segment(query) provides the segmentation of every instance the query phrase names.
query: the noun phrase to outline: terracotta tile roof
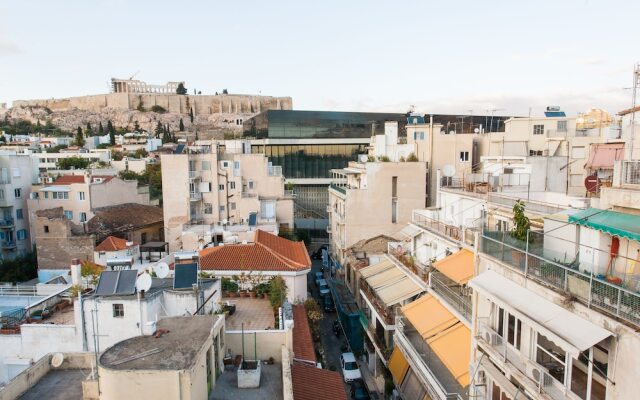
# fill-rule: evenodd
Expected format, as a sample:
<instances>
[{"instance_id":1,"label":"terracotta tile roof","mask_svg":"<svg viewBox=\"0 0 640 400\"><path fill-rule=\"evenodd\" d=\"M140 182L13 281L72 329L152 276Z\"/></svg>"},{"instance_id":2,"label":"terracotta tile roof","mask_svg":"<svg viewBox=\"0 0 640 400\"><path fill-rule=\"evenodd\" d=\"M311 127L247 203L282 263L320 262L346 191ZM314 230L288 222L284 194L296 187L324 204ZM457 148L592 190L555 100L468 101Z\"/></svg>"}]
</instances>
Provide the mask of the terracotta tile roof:
<instances>
[{"instance_id":1,"label":"terracotta tile roof","mask_svg":"<svg viewBox=\"0 0 640 400\"><path fill-rule=\"evenodd\" d=\"M93 183L97 183L96 180L97 179L101 179L103 180L99 183L105 183L111 181L114 177L115 176L105 175L93 175L91 178L91 182Z\"/></svg>"},{"instance_id":2,"label":"terracotta tile roof","mask_svg":"<svg viewBox=\"0 0 640 400\"><path fill-rule=\"evenodd\" d=\"M99 245L95 247L94 251L114 251L125 250L131 246L127 246L127 240L112 236L108 236L105 240L102 241ZM137 244L134 243L131 247Z\"/></svg>"},{"instance_id":3,"label":"terracotta tile roof","mask_svg":"<svg viewBox=\"0 0 640 400\"><path fill-rule=\"evenodd\" d=\"M291 369L293 392L294 400L347 400L347 396L341 376L339 372L316 368L315 366L307 365L299 363L294 363Z\"/></svg>"},{"instance_id":4,"label":"terracotta tile roof","mask_svg":"<svg viewBox=\"0 0 640 400\"><path fill-rule=\"evenodd\" d=\"M53 183L55 185L66 185L80 183L84 183L85 179L84 175L64 175L56 179Z\"/></svg>"},{"instance_id":5,"label":"terracotta tile roof","mask_svg":"<svg viewBox=\"0 0 640 400\"><path fill-rule=\"evenodd\" d=\"M294 326L292 336L294 358L299 360L312 361L313 363L317 362L312 336L305 309L303 305L293 305L293 310Z\"/></svg>"},{"instance_id":6,"label":"terracotta tile roof","mask_svg":"<svg viewBox=\"0 0 640 400\"><path fill-rule=\"evenodd\" d=\"M298 271L310 268L311 262L303 242L294 242L257 229L255 243L227 245L212 247L200 251L200 268L206 270L229 270L282 271Z\"/></svg>"},{"instance_id":7,"label":"terracotta tile roof","mask_svg":"<svg viewBox=\"0 0 640 400\"><path fill-rule=\"evenodd\" d=\"M118 205L99 208L94 211L95 216L88 221L87 226L88 233L99 233L107 235L116 232L133 229L137 229L143 227L156 224L162 224L163 220L163 210L159 207L135 203L126 203Z\"/></svg>"}]
</instances>

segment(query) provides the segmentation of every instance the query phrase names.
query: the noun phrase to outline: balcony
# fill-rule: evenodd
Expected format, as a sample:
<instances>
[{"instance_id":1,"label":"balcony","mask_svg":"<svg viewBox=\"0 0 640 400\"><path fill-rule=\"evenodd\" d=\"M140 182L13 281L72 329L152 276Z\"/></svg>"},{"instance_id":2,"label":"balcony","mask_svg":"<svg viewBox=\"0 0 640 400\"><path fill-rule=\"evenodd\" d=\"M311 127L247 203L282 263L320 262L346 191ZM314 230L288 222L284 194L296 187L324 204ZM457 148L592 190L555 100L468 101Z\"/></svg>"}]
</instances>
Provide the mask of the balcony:
<instances>
[{"instance_id":1,"label":"balcony","mask_svg":"<svg viewBox=\"0 0 640 400\"><path fill-rule=\"evenodd\" d=\"M267 172L269 177L277 177L282 176L282 166L268 166Z\"/></svg>"},{"instance_id":2,"label":"balcony","mask_svg":"<svg viewBox=\"0 0 640 400\"><path fill-rule=\"evenodd\" d=\"M258 194L254 192L244 191L241 193L241 197L244 198L257 198Z\"/></svg>"},{"instance_id":3,"label":"balcony","mask_svg":"<svg viewBox=\"0 0 640 400\"><path fill-rule=\"evenodd\" d=\"M440 183L442 189L446 189L460 191L478 197L485 197L488 193L495 192L512 191L517 191L526 192L529 186L530 174L520 173L504 173L496 175L492 173L467 173L464 178L448 177L442 177Z\"/></svg>"},{"instance_id":4,"label":"balcony","mask_svg":"<svg viewBox=\"0 0 640 400\"><path fill-rule=\"evenodd\" d=\"M433 394L432 398L447 400L452 399L461 400L468 399L468 391L461 386L444 364L431 349L421 336L406 318L402 317L399 321L394 336L395 345L401 347L404 353L407 354L411 364L415 363L419 365L419 368L412 368L415 374L422 375L424 381L429 382L430 386L429 395Z\"/></svg>"},{"instance_id":5,"label":"balcony","mask_svg":"<svg viewBox=\"0 0 640 400\"><path fill-rule=\"evenodd\" d=\"M384 302L376 296L374 289L371 288L363 278L360 282L360 289L371 305L375 308L376 312L380 317L383 322L387 325L395 325L395 313L392 307L384 307Z\"/></svg>"},{"instance_id":6,"label":"balcony","mask_svg":"<svg viewBox=\"0 0 640 400\"><path fill-rule=\"evenodd\" d=\"M445 275L436 271L430 272L429 281L429 286L433 291L444 299L446 303L455 309L459 313L469 322L471 321L472 313L472 300L469 292L467 288L463 287L445 276Z\"/></svg>"},{"instance_id":7,"label":"balcony","mask_svg":"<svg viewBox=\"0 0 640 400\"><path fill-rule=\"evenodd\" d=\"M190 192L189 197L190 201L198 201L202 200L202 193L200 192Z\"/></svg>"},{"instance_id":8,"label":"balcony","mask_svg":"<svg viewBox=\"0 0 640 400\"><path fill-rule=\"evenodd\" d=\"M333 183L331 184L330 184L329 188L343 195L346 195L346 188Z\"/></svg>"},{"instance_id":9,"label":"balcony","mask_svg":"<svg viewBox=\"0 0 640 400\"><path fill-rule=\"evenodd\" d=\"M16 242L14 241L2 241L1 244L2 249L7 250L11 250L16 248Z\"/></svg>"},{"instance_id":10,"label":"balcony","mask_svg":"<svg viewBox=\"0 0 640 400\"><path fill-rule=\"evenodd\" d=\"M8 229L13 228L15 224L13 218L7 218L3 219L0 219L0 228L3 229Z\"/></svg>"},{"instance_id":11,"label":"balcony","mask_svg":"<svg viewBox=\"0 0 640 400\"><path fill-rule=\"evenodd\" d=\"M285 189L283 193L284 197L288 197L292 198L296 197L296 194L294 190L289 190Z\"/></svg>"},{"instance_id":12,"label":"balcony","mask_svg":"<svg viewBox=\"0 0 640 400\"><path fill-rule=\"evenodd\" d=\"M395 264L403 266L427 284L428 284L428 278L431 267L423 264L416 259L408 250L403 248L403 243L397 242L390 242L388 245L388 255Z\"/></svg>"},{"instance_id":13,"label":"balcony","mask_svg":"<svg viewBox=\"0 0 640 400\"><path fill-rule=\"evenodd\" d=\"M493 354L493 359L500 360L506 364L511 366L516 370L525 378L522 383L530 387L532 391L545 394L555 400L574 399L578 399L565 385L552 376L547 368L527 358L508 343L484 321L478 324L478 331L477 338L479 343L488 353Z\"/></svg>"},{"instance_id":14,"label":"balcony","mask_svg":"<svg viewBox=\"0 0 640 400\"><path fill-rule=\"evenodd\" d=\"M467 228L463 228L447 224L433 219L424 214L419 210L412 211L412 223L424 229L449 238L458 242L463 242L471 246L474 246L474 235L472 230Z\"/></svg>"},{"instance_id":15,"label":"balcony","mask_svg":"<svg viewBox=\"0 0 640 400\"><path fill-rule=\"evenodd\" d=\"M640 185L640 161L623 161L622 164L623 169L622 172L622 185Z\"/></svg>"},{"instance_id":16,"label":"balcony","mask_svg":"<svg viewBox=\"0 0 640 400\"><path fill-rule=\"evenodd\" d=\"M200 179L200 171L190 170L189 171L189 179L193 180L197 179Z\"/></svg>"},{"instance_id":17,"label":"balcony","mask_svg":"<svg viewBox=\"0 0 640 400\"><path fill-rule=\"evenodd\" d=\"M640 294L638 290L640 277L633 274L622 276L609 275L600 267L578 259L565 261L565 255L544 247L545 235L538 232L530 232L536 236L531 245L527 242L514 239L508 232L486 230L482 232L480 248L481 253L501 261L525 276L563 293L568 293L586 305L627 321L640 327ZM636 261L619 256L617 261L626 272ZM561 243L562 239L551 237L546 239L553 243ZM588 247L591 253L601 252L600 250Z\"/></svg>"}]
</instances>

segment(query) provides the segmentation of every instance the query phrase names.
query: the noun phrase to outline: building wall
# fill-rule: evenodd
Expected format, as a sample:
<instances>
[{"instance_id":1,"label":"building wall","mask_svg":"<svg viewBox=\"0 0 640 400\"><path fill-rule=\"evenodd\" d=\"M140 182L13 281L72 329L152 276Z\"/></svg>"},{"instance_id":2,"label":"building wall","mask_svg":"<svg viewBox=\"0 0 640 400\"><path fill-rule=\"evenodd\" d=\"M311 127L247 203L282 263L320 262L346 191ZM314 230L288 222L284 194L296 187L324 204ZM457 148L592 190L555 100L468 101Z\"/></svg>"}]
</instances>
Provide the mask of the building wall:
<instances>
[{"instance_id":1,"label":"building wall","mask_svg":"<svg viewBox=\"0 0 640 400\"><path fill-rule=\"evenodd\" d=\"M108 181L98 184L91 184L89 188L90 194L89 200L92 209L121 204L130 203L135 203L149 205L149 195L148 191L139 191L137 181L126 181L118 178L114 178ZM117 192L117 196L113 195Z\"/></svg>"},{"instance_id":2,"label":"building wall","mask_svg":"<svg viewBox=\"0 0 640 400\"><path fill-rule=\"evenodd\" d=\"M257 352L257 359L264 360L273 357L276 362L281 362L282 345L291 349L291 345L287 343L292 331L272 329L272 330L249 331L245 330L244 337L244 346L246 359L252 359L256 358L254 348ZM226 349L234 356L242 353L242 342L243 336L241 331L226 331Z\"/></svg>"},{"instance_id":3,"label":"building wall","mask_svg":"<svg viewBox=\"0 0 640 400\"><path fill-rule=\"evenodd\" d=\"M40 171L49 171L59 169L57 164L60 159L76 157L77 158L89 159L93 162L101 161L107 163L111 162L111 155L110 150L92 150L87 153L77 153L73 152L59 153L36 153L32 155L37 159L37 166Z\"/></svg>"},{"instance_id":4,"label":"building wall","mask_svg":"<svg viewBox=\"0 0 640 400\"><path fill-rule=\"evenodd\" d=\"M72 234L69 221L62 218L51 219L44 217L36 217L34 224L34 237L36 244L38 267L39 270L68 270L72 259L76 258L84 260L93 261L93 251L95 243L95 237L91 235L76 236ZM45 232L45 226L48 227L48 233Z\"/></svg>"}]
</instances>

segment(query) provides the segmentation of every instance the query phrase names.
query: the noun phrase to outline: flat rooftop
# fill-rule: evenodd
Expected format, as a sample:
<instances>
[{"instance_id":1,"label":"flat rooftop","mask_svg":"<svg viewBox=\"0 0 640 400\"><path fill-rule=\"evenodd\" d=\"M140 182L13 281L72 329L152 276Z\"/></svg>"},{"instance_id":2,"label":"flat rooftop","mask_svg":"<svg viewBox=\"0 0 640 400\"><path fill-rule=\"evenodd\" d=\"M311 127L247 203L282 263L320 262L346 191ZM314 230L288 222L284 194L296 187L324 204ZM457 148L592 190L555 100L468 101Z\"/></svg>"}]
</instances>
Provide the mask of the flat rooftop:
<instances>
[{"instance_id":1,"label":"flat rooftop","mask_svg":"<svg viewBox=\"0 0 640 400\"><path fill-rule=\"evenodd\" d=\"M226 330L242 330L244 325L244 330L257 330L274 329L275 323L274 312L268 299L238 298L224 298L222 302L228 302L236 305L236 310L234 314L227 317L225 321Z\"/></svg>"},{"instance_id":2,"label":"flat rooftop","mask_svg":"<svg viewBox=\"0 0 640 400\"><path fill-rule=\"evenodd\" d=\"M215 315L194 315L196 316L164 318L158 321L157 329L166 329L170 331L157 338L152 335L134 337L120 342L107 349L102 355L99 360L101 367L117 370L183 370L191 368L196 360L196 356L210 335L214 325L219 317ZM145 353L150 353L143 357L135 357Z\"/></svg>"},{"instance_id":3,"label":"flat rooftop","mask_svg":"<svg viewBox=\"0 0 640 400\"><path fill-rule=\"evenodd\" d=\"M239 399L248 400L262 400L266 399L275 400L283 399L283 390L282 367L281 363L276 363L269 365L265 364L261 364L261 374L260 387L252 389L239 389L237 386L237 375L236 371L225 370L217 379L213 391L210 395L209 399L222 400L235 400Z\"/></svg>"},{"instance_id":4,"label":"flat rooftop","mask_svg":"<svg viewBox=\"0 0 640 400\"><path fill-rule=\"evenodd\" d=\"M92 371L83 369L73 369L71 370L51 370L34 385L17 399L24 400L39 400L43 399L54 400L83 400L82 383L90 374Z\"/></svg>"}]
</instances>

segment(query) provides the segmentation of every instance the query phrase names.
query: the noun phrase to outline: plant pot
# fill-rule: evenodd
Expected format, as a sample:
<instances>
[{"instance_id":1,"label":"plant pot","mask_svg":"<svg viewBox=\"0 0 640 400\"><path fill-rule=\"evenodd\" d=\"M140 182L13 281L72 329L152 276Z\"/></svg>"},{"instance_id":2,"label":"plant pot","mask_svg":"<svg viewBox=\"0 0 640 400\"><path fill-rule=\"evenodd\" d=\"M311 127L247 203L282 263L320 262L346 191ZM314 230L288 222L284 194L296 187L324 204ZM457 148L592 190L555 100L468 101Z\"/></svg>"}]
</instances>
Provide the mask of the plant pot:
<instances>
[{"instance_id":1,"label":"plant pot","mask_svg":"<svg viewBox=\"0 0 640 400\"><path fill-rule=\"evenodd\" d=\"M237 293L235 292L228 292L227 294L229 298L233 298L237 297Z\"/></svg>"},{"instance_id":2,"label":"plant pot","mask_svg":"<svg viewBox=\"0 0 640 400\"><path fill-rule=\"evenodd\" d=\"M525 260L526 255L522 252L517 250L511 250L511 255L512 263L516 266L524 270Z\"/></svg>"},{"instance_id":3,"label":"plant pot","mask_svg":"<svg viewBox=\"0 0 640 400\"><path fill-rule=\"evenodd\" d=\"M257 295L256 292L252 291L248 292L250 298L251 298L255 299Z\"/></svg>"}]
</instances>

